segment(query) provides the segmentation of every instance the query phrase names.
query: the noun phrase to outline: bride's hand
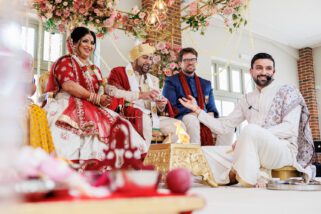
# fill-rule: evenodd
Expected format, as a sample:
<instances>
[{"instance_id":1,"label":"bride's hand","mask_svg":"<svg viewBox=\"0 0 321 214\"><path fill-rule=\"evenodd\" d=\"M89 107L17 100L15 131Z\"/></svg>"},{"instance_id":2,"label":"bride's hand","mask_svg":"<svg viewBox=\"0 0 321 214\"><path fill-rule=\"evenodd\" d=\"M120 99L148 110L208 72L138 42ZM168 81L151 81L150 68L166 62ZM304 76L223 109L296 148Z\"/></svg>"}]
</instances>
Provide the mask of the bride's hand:
<instances>
[{"instance_id":1,"label":"bride's hand","mask_svg":"<svg viewBox=\"0 0 321 214\"><path fill-rule=\"evenodd\" d=\"M195 98L190 95L189 94L188 99L183 97L184 98L180 98L178 99L181 104L185 107L193 111L198 108Z\"/></svg>"}]
</instances>

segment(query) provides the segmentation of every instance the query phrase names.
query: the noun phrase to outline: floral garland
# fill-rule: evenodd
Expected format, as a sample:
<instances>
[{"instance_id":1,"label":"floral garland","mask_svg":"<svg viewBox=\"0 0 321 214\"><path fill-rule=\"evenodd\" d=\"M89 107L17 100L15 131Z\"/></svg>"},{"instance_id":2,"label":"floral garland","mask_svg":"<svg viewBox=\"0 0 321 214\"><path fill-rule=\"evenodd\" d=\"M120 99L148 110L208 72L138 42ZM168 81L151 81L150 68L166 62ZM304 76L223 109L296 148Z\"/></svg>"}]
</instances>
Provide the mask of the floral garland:
<instances>
[{"instance_id":1,"label":"floral garland","mask_svg":"<svg viewBox=\"0 0 321 214\"><path fill-rule=\"evenodd\" d=\"M81 24L86 26L90 29L96 32L97 36L101 37L107 33L111 32L116 28L121 17L119 13L113 8L115 5L115 0L75 0L73 6L75 11L79 11L76 14L76 19Z\"/></svg>"},{"instance_id":2,"label":"floral garland","mask_svg":"<svg viewBox=\"0 0 321 214\"><path fill-rule=\"evenodd\" d=\"M146 38L147 36L146 28L147 30L146 22L147 14L144 10L140 10L136 5L132 10L132 13L123 14L121 20L122 29L128 34L130 34L134 36L136 38Z\"/></svg>"},{"instance_id":3,"label":"floral garland","mask_svg":"<svg viewBox=\"0 0 321 214\"><path fill-rule=\"evenodd\" d=\"M88 26L92 30L97 33L98 36L102 36L107 33L111 32L117 28L121 29L137 38L146 38L148 29L148 18L150 14L145 10L139 10L137 6L133 8L132 13L121 14L121 12L115 10L114 7L117 3L117 0L34 0L30 0L30 4L37 12L44 23L45 30L52 32L65 32L67 27L72 27L82 25ZM194 31L200 31L203 35L207 27L209 18L215 15L220 15L223 19L226 26L230 32L248 23L243 15L248 4L248 0L204 0L202 1L195 1L188 6L187 15L182 17L182 21L186 23L188 28ZM159 22L158 30L163 30L167 21L159 14ZM174 0L166 0L169 7L176 1Z\"/></svg>"},{"instance_id":4,"label":"floral garland","mask_svg":"<svg viewBox=\"0 0 321 214\"><path fill-rule=\"evenodd\" d=\"M199 31L203 36L208 25L209 25L208 20L211 17L215 15L220 15L223 19L225 25L231 33L236 29L247 24L247 20L244 16L244 12L248 4L248 0L207 0L202 2L202 6L199 1L195 1L189 5L187 11L187 15L181 18L185 22L192 31Z\"/></svg>"},{"instance_id":5,"label":"floral garland","mask_svg":"<svg viewBox=\"0 0 321 214\"><path fill-rule=\"evenodd\" d=\"M64 32L65 30L66 25L72 21L72 18L74 14L74 12L72 9L73 0L47 0L49 1L43 0L32 0L30 3L33 8L38 12L38 14L44 23L44 28L46 31L53 32Z\"/></svg>"},{"instance_id":6,"label":"floral garland","mask_svg":"<svg viewBox=\"0 0 321 214\"><path fill-rule=\"evenodd\" d=\"M113 8L117 1L118 0L50 0L30 0L31 7L35 9L40 17L43 21L45 30L52 32L65 32L67 27L71 27L83 25L87 26L97 34L97 36L102 36L108 32L110 32L117 27L119 22L120 16L118 12Z\"/></svg>"},{"instance_id":7,"label":"floral garland","mask_svg":"<svg viewBox=\"0 0 321 214\"><path fill-rule=\"evenodd\" d=\"M181 49L181 47L176 45L171 45L171 44L167 42L163 41L159 42L154 45L156 49L156 50L153 57L153 63L152 74L158 77L160 81L160 88L162 88L163 84L164 81L166 76L171 76L179 72L180 70L178 63L178 54Z\"/></svg>"}]
</instances>

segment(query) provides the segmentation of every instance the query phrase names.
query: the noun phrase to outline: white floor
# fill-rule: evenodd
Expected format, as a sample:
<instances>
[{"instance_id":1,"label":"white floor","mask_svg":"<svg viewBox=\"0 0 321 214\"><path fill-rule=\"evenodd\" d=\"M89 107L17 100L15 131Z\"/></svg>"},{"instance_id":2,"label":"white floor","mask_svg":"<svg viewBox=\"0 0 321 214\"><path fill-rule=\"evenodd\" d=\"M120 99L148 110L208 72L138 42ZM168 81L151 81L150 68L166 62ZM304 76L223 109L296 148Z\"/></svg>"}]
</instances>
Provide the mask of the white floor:
<instances>
[{"instance_id":1,"label":"white floor","mask_svg":"<svg viewBox=\"0 0 321 214\"><path fill-rule=\"evenodd\" d=\"M252 188L244 188L236 185L236 186L212 188L195 183L189 193L196 194L205 198L206 200L206 206L202 210L194 212L196 214L246 214L252 213L263 214L303 214L321 214L321 191L312 191L308 192L304 191L280 191Z\"/></svg>"}]
</instances>

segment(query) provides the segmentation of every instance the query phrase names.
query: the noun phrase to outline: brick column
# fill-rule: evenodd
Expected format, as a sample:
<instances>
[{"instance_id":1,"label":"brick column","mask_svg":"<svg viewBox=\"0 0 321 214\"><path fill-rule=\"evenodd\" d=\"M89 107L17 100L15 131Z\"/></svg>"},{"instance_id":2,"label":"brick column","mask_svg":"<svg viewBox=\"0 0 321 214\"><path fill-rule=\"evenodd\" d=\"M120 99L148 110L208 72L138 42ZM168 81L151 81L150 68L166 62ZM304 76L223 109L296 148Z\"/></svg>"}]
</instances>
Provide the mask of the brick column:
<instances>
[{"instance_id":1,"label":"brick column","mask_svg":"<svg viewBox=\"0 0 321 214\"><path fill-rule=\"evenodd\" d=\"M316 95L314 70L313 61L312 49L310 48L304 48L299 50L299 59L297 63L298 65L299 82L300 90L306 102L311 115L310 120L310 124L312 131L313 139L315 140L319 140L320 138L319 126L318 119L318 112Z\"/></svg>"},{"instance_id":2,"label":"brick column","mask_svg":"<svg viewBox=\"0 0 321 214\"><path fill-rule=\"evenodd\" d=\"M174 4L170 7L168 9L166 22L168 23L165 29L157 31L152 31L148 32L148 39L152 41L161 41L159 40L165 41L181 46L182 41L181 36L181 27L180 18L181 2L180 0L176 0ZM147 9L147 11L150 11L155 1L156 0L142 0L142 8Z\"/></svg>"}]
</instances>

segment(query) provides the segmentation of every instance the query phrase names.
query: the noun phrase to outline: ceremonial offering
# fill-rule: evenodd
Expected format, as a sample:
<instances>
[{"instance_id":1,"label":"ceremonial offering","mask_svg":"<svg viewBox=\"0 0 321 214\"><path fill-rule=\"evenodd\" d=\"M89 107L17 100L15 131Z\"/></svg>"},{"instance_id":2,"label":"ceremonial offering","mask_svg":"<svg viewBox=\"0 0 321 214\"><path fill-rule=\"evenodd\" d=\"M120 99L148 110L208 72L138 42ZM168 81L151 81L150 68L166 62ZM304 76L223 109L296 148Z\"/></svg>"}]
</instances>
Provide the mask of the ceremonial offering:
<instances>
[{"instance_id":1,"label":"ceremonial offering","mask_svg":"<svg viewBox=\"0 0 321 214\"><path fill-rule=\"evenodd\" d=\"M110 188L113 191L121 193L130 193L138 196L145 195L153 194L157 192L157 189L159 181L160 176L158 172L154 170L117 170L110 173L110 177L111 181Z\"/></svg>"},{"instance_id":2,"label":"ceremonial offering","mask_svg":"<svg viewBox=\"0 0 321 214\"><path fill-rule=\"evenodd\" d=\"M313 180L306 184L302 178L290 178L292 179L284 180L275 180L269 181L267 185L267 189L274 190L285 190L304 191L321 191L321 182Z\"/></svg>"},{"instance_id":3,"label":"ceremonial offering","mask_svg":"<svg viewBox=\"0 0 321 214\"><path fill-rule=\"evenodd\" d=\"M187 192L190 188L192 184L192 178L191 173L187 170L183 168L178 168L170 171L167 175L166 180L166 184L168 188L169 188L171 192L176 193L183 194Z\"/></svg>"}]
</instances>

